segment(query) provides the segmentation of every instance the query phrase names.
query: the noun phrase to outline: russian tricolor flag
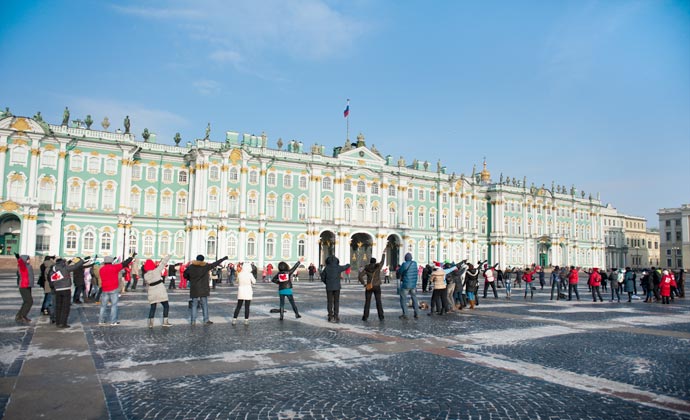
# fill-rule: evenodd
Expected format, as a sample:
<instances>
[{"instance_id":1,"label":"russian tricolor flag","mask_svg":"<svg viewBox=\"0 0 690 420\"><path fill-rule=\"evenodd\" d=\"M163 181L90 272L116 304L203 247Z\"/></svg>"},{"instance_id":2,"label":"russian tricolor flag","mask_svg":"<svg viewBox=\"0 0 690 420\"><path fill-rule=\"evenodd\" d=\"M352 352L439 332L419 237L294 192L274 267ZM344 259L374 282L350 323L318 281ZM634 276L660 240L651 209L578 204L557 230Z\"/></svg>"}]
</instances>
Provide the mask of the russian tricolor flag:
<instances>
[{"instance_id":1,"label":"russian tricolor flag","mask_svg":"<svg viewBox=\"0 0 690 420\"><path fill-rule=\"evenodd\" d=\"M344 113L344 117L347 118L349 115L350 110L349 107L349 98L347 101L346 109L345 107Z\"/></svg>"}]
</instances>

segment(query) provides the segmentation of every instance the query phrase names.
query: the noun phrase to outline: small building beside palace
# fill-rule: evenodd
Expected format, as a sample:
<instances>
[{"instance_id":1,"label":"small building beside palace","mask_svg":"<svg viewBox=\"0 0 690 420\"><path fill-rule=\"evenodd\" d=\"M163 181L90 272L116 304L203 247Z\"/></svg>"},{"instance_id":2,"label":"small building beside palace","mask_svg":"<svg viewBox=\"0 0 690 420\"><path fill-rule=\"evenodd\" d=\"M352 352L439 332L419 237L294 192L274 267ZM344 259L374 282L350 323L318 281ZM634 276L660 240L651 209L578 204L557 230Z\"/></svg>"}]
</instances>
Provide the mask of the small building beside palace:
<instances>
[{"instance_id":1,"label":"small building beside palace","mask_svg":"<svg viewBox=\"0 0 690 420\"><path fill-rule=\"evenodd\" d=\"M487 260L502 266L567 265L602 267L625 263L617 249L609 249L610 237L618 248L642 247L642 242L626 245L622 235L625 221L613 207L603 205L599 198L562 185L527 185L526 178L492 176L484 160L482 169L469 175L448 173L443 165L420 160L410 162L383 155L374 147L367 147L363 134L328 153L325 146L313 145L307 151L301 142L277 140L275 147L268 147L268 137L226 132L221 140L199 139L182 146L153 143L147 129L143 142L132 134L89 129L80 124L49 125L39 117L29 118L0 113L0 237L1 254L124 256L135 250L143 257L157 259L170 254L173 261L187 261L202 253L210 259L227 255L231 261L253 261L259 266L283 260L322 264L330 254L359 268L387 249L387 263L394 268L408 251L420 264L434 261Z\"/></svg>"}]
</instances>

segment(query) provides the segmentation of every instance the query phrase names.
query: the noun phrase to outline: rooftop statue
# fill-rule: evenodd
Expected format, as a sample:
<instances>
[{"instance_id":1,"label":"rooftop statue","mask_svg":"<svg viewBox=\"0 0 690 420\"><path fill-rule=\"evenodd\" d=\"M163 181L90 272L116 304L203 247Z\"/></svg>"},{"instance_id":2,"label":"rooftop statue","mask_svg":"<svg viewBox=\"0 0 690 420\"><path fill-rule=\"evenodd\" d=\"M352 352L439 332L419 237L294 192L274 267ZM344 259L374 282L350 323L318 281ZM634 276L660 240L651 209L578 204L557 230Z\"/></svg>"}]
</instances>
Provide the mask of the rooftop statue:
<instances>
[{"instance_id":1,"label":"rooftop statue","mask_svg":"<svg viewBox=\"0 0 690 420\"><path fill-rule=\"evenodd\" d=\"M93 124L93 120L90 114L87 114L86 118L85 118L84 122L86 125L87 129L91 130L91 125Z\"/></svg>"},{"instance_id":2,"label":"rooftop statue","mask_svg":"<svg viewBox=\"0 0 690 420\"><path fill-rule=\"evenodd\" d=\"M40 111L39 111L34 115L33 119L39 122L43 122L43 119Z\"/></svg>"},{"instance_id":3,"label":"rooftop statue","mask_svg":"<svg viewBox=\"0 0 690 420\"><path fill-rule=\"evenodd\" d=\"M211 128L210 123L211 122L207 123L207 126L205 130L205 135L204 140L209 140L210 136Z\"/></svg>"},{"instance_id":4,"label":"rooftop statue","mask_svg":"<svg viewBox=\"0 0 690 420\"><path fill-rule=\"evenodd\" d=\"M110 125L109 119L106 115L101 123L101 125L105 131L107 131Z\"/></svg>"},{"instance_id":5,"label":"rooftop statue","mask_svg":"<svg viewBox=\"0 0 690 420\"><path fill-rule=\"evenodd\" d=\"M70 113L68 107L65 107L65 109L63 113L62 125L65 126L67 126L69 121Z\"/></svg>"},{"instance_id":6,"label":"rooftop statue","mask_svg":"<svg viewBox=\"0 0 690 420\"><path fill-rule=\"evenodd\" d=\"M123 133L128 134L130 133L130 120L128 115L127 115L124 120L124 124L125 132Z\"/></svg>"},{"instance_id":7,"label":"rooftop statue","mask_svg":"<svg viewBox=\"0 0 690 420\"><path fill-rule=\"evenodd\" d=\"M179 132L177 132L174 137L174 141L176 146L178 146L182 139L181 140L181 136Z\"/></svg>"}]
</instances>

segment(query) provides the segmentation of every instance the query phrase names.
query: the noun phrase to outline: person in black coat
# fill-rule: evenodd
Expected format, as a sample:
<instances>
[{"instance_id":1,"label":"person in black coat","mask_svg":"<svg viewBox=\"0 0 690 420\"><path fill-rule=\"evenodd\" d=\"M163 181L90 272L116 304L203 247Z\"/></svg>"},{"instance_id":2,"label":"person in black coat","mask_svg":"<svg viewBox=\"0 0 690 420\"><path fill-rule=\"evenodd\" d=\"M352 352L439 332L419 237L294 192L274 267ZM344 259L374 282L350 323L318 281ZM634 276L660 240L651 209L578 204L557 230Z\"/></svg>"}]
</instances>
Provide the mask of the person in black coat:
<instances>
[{"instance_id":1,"label":"person in black coat","mask_svg":"<svg viewBox=\"0 0 690 420\"><path fill-rule=\"evenodd\" d=\"M204 322L207 326L213 323L209 318L208 307L208 297L210 294L210 277L209 272L218 266L229 257L226 256L210 264L206 263L203 255L198 255L195 260L184 270L184 277L190 282L190 297L192 301L191 325L195 325L198 306L201 301Z\"/></svg>"},{"instance_id":2,"label":"person in black coat","mask_svg":"<svg viewBox=\"0 0 690 420\"><path fill-rule=\"evenodd\" d=\"M326 260L326 265L321 274L321 280L326 286L327 298L328 320L330 322L340 322L339 315L339 298L341 286L341 273L351 266L348 264L340 267L338 258L334 256L329 256Z\"/></svg>"}]
</instances>

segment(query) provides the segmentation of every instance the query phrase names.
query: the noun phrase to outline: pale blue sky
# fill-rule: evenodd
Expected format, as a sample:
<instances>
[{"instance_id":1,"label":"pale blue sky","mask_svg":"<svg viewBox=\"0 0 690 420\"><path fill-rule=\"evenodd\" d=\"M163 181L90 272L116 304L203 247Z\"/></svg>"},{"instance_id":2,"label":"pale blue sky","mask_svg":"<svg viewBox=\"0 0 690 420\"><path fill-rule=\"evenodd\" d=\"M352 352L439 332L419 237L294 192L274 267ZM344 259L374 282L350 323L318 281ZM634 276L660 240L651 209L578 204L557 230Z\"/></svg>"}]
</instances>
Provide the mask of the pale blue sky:
<instances>
[{"instance_id":1,"label":"pale blue sky","mask_svg":"<svg viewBox=\"0 0 690 420\"><path fill-rule=\"evenodd\" d=\"M278 138L326 145L329 150L344 143L346 126L343 113L347 97L351 100L350 133L353 140L359 132L384 155L435 162L440 158L450 172L470 174L474 163L479 169L484 155L496 180L500 173L550 187L551 181L596 194L625 213L648 218L650 227L658 225L657 210L690 201L690 1L421 1L309 0L35 1L4 0L0 36L0 107L9 106L14 114L31 116L39 109L48 122L59 124L65 105L76 119L91 113L97 124L107 115L114 131L128 114L138 137L145 127L158 134L158 142L169 143L177 130L185 142L203 136L207 122L212 124L212 139L222 141L224 131L258 134L265 130L272 146Z\"/></svg>"}]
</instances>

